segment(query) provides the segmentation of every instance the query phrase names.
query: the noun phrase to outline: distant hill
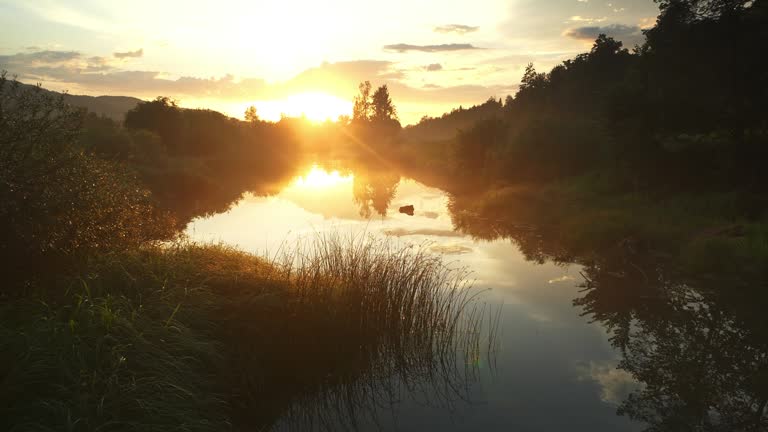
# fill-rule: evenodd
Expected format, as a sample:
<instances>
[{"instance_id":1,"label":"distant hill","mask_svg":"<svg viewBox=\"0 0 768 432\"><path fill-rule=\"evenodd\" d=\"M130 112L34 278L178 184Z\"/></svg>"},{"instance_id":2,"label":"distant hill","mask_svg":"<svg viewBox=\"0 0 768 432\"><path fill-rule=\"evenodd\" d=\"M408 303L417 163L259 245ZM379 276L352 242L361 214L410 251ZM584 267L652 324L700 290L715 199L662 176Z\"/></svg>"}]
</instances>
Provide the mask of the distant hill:
<instances>
[{"instance_id":1,"label":"distant hill","mask_svg":"<svg viewBox=\"0 0 768 432\"><path fill-rule=\"evenodd\" d=\"M105 116L117 121L122 122L126 112L134 108L138 103L143 101L137 98L124 96L97 96L75 95L65 94L64 97L65 102L73 106L85 108L87 110L96 114ZM44 91L56 94L60 93L45 89ZM31 87L35 87L28 84L21 84L22 86Z\"/></svg>"},{"instance_id":2,"label":"distant hill","mask_svg":"<svg viewBox=\"0 0 768 432\"><path fill-rule=\"evenodd\" d=\"M470 128L480 121L493 117L500 116L503 114L503 105L500 100L489 98L485 103L467 108L460 107L435 118L427 117L423 118L418 124L409 126L404 129L404 133L407 138L414 141L438 141L453 138L459 130L465 130Z\"/></svg>"}]
</instances>

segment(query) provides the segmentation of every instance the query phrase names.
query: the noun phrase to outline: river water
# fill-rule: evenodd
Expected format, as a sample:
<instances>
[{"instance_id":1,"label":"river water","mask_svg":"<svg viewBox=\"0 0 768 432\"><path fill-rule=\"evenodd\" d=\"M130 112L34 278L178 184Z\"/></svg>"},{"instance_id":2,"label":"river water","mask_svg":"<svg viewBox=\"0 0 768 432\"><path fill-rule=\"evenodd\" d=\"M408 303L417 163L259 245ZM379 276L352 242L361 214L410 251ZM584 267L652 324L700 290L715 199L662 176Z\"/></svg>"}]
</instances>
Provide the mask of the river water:
<instances>
[{"instance_id":1,"label":"river water","mask_svg":"<svg viewBox=\"0 0 768 432\"><path fill-rule=\"evenodd\" d=\"M643 429L641 425L616 414L617 406L639 385L628 372L616 368L621 356L609 341L609 332L599 323L592 323L573 302L583 282L579 265L529 262L509 238L486 242L455 231L449 211L449 197L441 190L425 186L411 179L399 178L393 186L385 187L388 196L379 201L369 188L356 184L354 173L344 174L314 166L292 181L276 195L265 197L247 195L227 212L195 220L188 226L187 233L192 240L229 244L251 252L270 256L296 240L329 230L393 237L396 242L419 244L451 261L470 268L476 289L486 289L484 301L501 309L498 338L493 356L479 360L474 378L466 383L465 394L449 403L431 403L419 395L403 391L385 406L375 407L376 419L362 418L353 429L364 430L439 431L629 431ZM413 216L398 212L398 207L412 204L415 209ZM291 429L289 421L275 429Z\"/></svg>"}]
</instances>

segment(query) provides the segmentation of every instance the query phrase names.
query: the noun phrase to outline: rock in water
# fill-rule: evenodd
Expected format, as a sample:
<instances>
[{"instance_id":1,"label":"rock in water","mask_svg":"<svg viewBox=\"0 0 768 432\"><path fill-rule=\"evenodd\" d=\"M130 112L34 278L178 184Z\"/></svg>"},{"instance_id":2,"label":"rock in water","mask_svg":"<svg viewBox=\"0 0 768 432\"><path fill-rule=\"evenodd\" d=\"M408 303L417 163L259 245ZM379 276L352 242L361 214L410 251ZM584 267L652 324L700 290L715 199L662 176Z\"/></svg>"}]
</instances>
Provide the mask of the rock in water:
<instances>
[{"instance_id":1,"label":"rock in water","mask_svg":"<svg viewBox=\"0 0 768 432\"><path fill-rule=\"evenodd\" d=\"M402 213L412 216L414 215L414 206L412 205L406 205L408 206L403 206L399 208L399 212Z\"/></svg>"}]
</instances>

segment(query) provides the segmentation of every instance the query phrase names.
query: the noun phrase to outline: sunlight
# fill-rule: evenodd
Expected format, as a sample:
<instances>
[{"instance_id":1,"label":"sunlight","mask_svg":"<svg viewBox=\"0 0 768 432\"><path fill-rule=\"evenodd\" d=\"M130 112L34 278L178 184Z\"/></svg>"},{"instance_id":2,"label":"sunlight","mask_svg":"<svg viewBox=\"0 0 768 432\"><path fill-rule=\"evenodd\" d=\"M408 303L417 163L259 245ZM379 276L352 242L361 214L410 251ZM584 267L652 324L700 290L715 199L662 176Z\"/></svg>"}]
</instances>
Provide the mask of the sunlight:
<instances>
[{"instance_id":1,"label":"sunlight","mask_svg":"<svg viewBox=\"0 0 768 432\"><path fill-rule=\"evenodd\" d=\"M314 165L308 173L303 176L298 177L294 182L295 186L309 188L326 188L335 186L344 183L350 183L353 179L353 175L351 174L343 176L336 170L329 172L322 168L316 165Z\"/></svg>"},{"instance_id":2,"label":"sunlight","mask_svg":"<svg viewBox=\"0 0 768 432\"><path fill-rule=\"evenodd\" d=\"M340 115L352 115L352 102L324 92L307 92L289 96L281 100L254 101L246 105L255 105L260 118L271 121L279 121L282 115L292 117L304 117L313 122L336 121ZM244 107L240 114L245 111Z\"/></svg>"},{"instance_id":3,"label":"sunlight","mask_svg":"<svg viewBox=\"0 0 768 432\"><path fill-rule=\"evenodd\" d=\"M352 111L352 102L324 93L304 93L288 97L287 100L290 111L296 112L301 115L305 115L309 120L321 122L328 120L335 121L341 115L351 115Z\"/></svg>"}]
</instances>

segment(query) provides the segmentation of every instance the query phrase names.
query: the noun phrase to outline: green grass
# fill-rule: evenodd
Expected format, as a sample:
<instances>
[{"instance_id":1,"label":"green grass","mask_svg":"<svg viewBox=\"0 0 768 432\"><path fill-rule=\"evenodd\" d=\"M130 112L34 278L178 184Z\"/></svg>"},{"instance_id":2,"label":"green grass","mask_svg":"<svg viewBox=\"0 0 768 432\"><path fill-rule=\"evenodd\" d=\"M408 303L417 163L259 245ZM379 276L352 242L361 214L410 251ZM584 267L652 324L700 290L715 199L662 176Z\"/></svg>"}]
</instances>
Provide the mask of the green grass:
<instances>
[{"instance_id":1,"label":"green grass","mask_svg":"<svg viewBox=\"0 0 768 432\"><path fill-rule=\"evenodd\" d=\"M594 177L584 177L557 184L498 186L479 194L455 195L451 205L454 221L461 230L481 238L509 237L515 241L530 259L589 262L593 258L616 252L620 248L632 245L636 250L658 256L687 276L714 275L762 283L768 280L768 216L762 210L761 198L743 193L714 192L691 194L675 194L670 196L627 193Z\"/></svg>"},{"instance_id":2,"label":"green grass","mask_svg":"<svg viewBox=\"0 0 768 432\"><path fill-rule=\"evenodd\" d=\"M474 302L463 271L445 267L439 259L419 249L368 238L327 235L292 249L273 262L223 246L184 244L153 246L94 259L70 276L41 276L28 280L25 295L5 298L0 307L0 429L11 431L209 431L268 428L301 401L341 391L350 407L367 387L359 383L385 380L394 375L413 378L433 374L435 378L449 376L463 367L455 353L477 347L476 329L483 316L472 309Z\"/></svg>"}]
</instances>

